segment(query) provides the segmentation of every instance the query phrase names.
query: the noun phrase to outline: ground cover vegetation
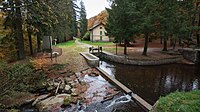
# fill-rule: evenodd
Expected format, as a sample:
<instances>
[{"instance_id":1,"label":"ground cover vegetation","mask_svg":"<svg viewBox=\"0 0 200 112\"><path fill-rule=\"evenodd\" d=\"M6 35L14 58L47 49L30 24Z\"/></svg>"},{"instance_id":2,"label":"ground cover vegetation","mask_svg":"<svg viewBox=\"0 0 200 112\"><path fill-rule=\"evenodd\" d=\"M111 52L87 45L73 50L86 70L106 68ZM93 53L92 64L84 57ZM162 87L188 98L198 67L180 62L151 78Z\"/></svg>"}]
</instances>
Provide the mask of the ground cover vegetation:
<instances>
[{"instance_id":1,"label":"ground cover vegetation","mask_svg":"<svg viewBox=\"0 0 200 112\"><path fill-rule=\"evenodd\" d=\"M153 109L152 108L151 112L174 112L178 111L183 112L188 112L188 111L192 112L196 112L200 111L199 107L200 105L200 99L199 101L200 95L200 91L198 90L194 90L196 91L186 92L178 92L172 93L168 95L165 97L161 97L155 105Z\"/></svg>"}]
</instances>

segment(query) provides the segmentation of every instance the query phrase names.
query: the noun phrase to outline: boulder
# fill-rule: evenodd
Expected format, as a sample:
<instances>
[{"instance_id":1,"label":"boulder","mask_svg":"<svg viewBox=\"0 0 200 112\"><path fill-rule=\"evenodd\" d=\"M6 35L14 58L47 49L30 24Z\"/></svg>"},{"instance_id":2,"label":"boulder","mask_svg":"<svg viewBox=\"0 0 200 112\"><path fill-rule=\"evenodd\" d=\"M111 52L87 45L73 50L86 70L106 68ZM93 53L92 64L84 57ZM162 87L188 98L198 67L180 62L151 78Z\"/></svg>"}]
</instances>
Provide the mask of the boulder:
<instances>
[{"instance_id":1,"label":"boulder","mask_svg":"<svg viewBox=\"0 0 200 112\"><path fill-rule=\"evenodd\" d=\"M52 110L52 107L62 108L60 106L62 105L65 97L71 97L71 95L67 94L59 94L61 95L52 96L46 99L39 101L41 102L36 103L36 107L38 110L43 112L44 111L48 111Z\"/></svg>"},{"instance_id":2,"label":"boulder","mask_svg":"<svg viewBox=\"0 0 200 112\"><path fill-rule=\"evenodd\" d=\"M45 95L41 95L38 97L36 99L32 104L32 106L33 106L40 101L48 97L50 95L46 94Z\"/></svg>"}]
</instances>

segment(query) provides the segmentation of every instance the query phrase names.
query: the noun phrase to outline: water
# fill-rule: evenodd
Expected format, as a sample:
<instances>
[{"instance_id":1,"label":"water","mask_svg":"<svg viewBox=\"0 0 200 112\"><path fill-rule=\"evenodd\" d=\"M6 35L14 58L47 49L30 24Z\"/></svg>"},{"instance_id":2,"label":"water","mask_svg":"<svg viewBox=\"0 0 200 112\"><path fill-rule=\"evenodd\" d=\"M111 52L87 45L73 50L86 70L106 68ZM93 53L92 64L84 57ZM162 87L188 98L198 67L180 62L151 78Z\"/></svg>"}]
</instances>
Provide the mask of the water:
<instances>
[{"instance_id":1,"label":"water","mask_svg":"<svg viewBox=\"0 0 200 112\"><path fill-rule=\"evenodd\" d=\"M137 94L143 98L148 102L153 105L159 98L160 96L164 96L172 92L177 91L189 91L193 90L200 89L200 66L198 65L193 65L173 64L154 66L137 66L118 64L106 61L101 61L100 64L100 68L107 72L107 73L121 82L129 88L135 93Z\"/></svg>"}]
</instances>

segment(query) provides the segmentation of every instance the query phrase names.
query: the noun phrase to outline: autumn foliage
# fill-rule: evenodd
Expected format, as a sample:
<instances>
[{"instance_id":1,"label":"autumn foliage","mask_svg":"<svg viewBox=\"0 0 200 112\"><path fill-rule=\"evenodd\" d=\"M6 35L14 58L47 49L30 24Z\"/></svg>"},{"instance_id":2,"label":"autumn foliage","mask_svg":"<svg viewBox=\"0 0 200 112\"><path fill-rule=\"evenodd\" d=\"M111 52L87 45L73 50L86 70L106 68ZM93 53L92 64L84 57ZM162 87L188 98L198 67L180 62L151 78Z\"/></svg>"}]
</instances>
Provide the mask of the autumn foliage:
<instances>
[{"instance_id":1,"label":"autumn foliage","mask_svg":"<svg viewBox=\"0 0 200 112\"><path fill-rule=\"evenodd\" d=\"M93 18L88 19L88 26L89 30L97 21L98 23L101 22L104 24L108 23L107 22L108 14L106 10L104 10L96 16L92 17Z\"/></svg>"}]
</instances>

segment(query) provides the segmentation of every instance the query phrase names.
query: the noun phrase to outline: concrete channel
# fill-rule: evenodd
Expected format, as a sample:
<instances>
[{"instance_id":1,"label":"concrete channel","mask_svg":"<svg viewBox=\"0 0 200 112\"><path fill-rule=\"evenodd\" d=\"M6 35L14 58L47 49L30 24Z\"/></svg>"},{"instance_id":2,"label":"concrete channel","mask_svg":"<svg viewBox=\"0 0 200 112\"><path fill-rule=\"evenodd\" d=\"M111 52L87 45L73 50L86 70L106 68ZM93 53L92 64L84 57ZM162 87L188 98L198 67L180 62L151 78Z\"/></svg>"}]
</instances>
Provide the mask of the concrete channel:
<instances>
[{"instance_id":1,"label":"concrete channel","mask_svg":"<svg viewBox=\"0 0 200 112\"><path fill-rule=\"evenodd\" d=\"M117 80L109 76L110 75L101 69L102 68L96 67L97 71L98 70L102 73L103 77L107 79L114 84L124 91L126 94L130 95L135 102L139 105L146 111L148 112L149 111L152 109L152 105L151 105L148 103L146 101L136 94L135 94L128 88L120 82Z\"/></svg>"},{"instance_id":2,"label":"concrete channel","mask_svg":"<svg viewBox=\"0 0 200 112\"><path fill-rule=\"evenodd\" d=\"M92 54L88 53L80 53L86 60L91 67L96 67L96 69L102 73L102 77L103 77L112 83L117 86L121 89L127 94L131 96L134 101L139 105L146 111L148 112L149 111L152 109L152 105L151 105L148 103L146 101L136 94L135 94L128 88L120 82L117 80L113 78L107 73L100 68L98 66L99 62L99 58Z\"/></svg>"}]
</instances>

